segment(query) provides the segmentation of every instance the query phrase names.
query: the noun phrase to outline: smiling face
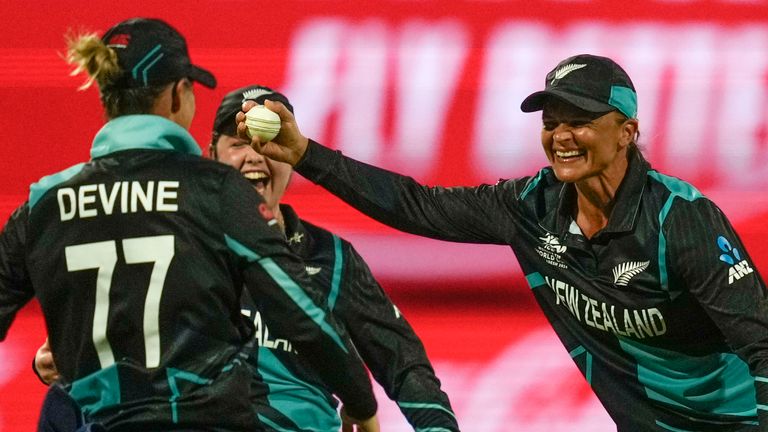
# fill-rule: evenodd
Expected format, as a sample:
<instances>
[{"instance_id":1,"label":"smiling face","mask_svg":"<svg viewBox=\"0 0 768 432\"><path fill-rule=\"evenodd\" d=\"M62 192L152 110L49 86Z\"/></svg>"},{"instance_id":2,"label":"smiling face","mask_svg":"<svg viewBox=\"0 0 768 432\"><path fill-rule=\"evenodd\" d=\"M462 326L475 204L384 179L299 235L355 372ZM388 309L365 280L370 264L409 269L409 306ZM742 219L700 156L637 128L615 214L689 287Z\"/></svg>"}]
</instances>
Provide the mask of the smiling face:
<instances>
[{"instance_id":1,"label":"smiling face","mask_svg":"<svg viewBox=\"0 0 768 432\"><path fill-rule=\"evenodd\" d=\"M259 154L251 148L250 143L243 139L227 135L220 135L216 143L214 152L216 160L231 166L238 170L252 183L254 187L263 197L268 207L275 213L289 182L292 170L290 165L274 161Z\"/></svg>"},{"instance_id":2,"label":"smiling face","mask_svg":"<svg viewBox=\"0 0 768 432\"><path fill-rule=\"evenodd\" d=\"M594 178L606 178L620 181L626 171L627 163L627 149L634 137L637 127L637 120L628 119L617 111L605 113L590 113L555 98L551 98L545 102L542 115L543 125L541 136L542 145L556 176L560 181L578 183Z\"/></svg>"}]
</instances>

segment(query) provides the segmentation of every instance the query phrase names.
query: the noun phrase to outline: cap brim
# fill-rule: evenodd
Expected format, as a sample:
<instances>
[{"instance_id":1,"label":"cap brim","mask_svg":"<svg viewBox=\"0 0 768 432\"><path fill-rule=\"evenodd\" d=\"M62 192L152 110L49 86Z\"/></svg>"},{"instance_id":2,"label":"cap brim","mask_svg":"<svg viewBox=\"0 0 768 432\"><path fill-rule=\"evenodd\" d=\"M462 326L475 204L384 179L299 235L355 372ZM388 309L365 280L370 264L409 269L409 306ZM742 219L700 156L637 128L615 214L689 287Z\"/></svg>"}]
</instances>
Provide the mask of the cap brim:
<instances>
[{"instance_id":1,"label":"cap brim","mask_svg":"<svg viewBox=\"0 0 768 432\"><path fill-rule=\"evenodd\" d=\"M521 104L521 110L524 112L533 112L543 110L544 104L547 99L554 97L560 100L573 105L583 110L596 113L607 112L617 110L615 106L586 97L560 91L556 89L550 89L536 92L528 96Z\"/></svg>"},{"instance_id":2,"label":"cap brim","mask_svg":"<svg viewBox=\"0 0 768 432\"><path fill-rule=\"evenodd\" d=\"M212 73L195 65L191 65L188 77L194 81L199 83L207 87L212 89L216 87L217 83L216 79Z\"/></svg>"}]
</instances>

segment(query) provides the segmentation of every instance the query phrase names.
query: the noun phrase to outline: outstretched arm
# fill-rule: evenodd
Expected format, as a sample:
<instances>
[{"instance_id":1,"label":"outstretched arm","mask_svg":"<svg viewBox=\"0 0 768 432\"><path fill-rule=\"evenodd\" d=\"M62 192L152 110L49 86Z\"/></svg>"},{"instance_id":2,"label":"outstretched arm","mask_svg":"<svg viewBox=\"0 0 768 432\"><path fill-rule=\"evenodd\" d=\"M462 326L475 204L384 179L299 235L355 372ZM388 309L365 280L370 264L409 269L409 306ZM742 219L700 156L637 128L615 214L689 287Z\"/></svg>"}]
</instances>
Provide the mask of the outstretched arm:
<instances>
[{"instance_id":1,"label":"outstretched arm","mask_svg":"<svg viewBox=\"0 0 768 432\"><path fill-rule=\"evenodd\" d=\"M472 243L507 244L514 235L519 219L520 206L518 198L527 179L502 182L495 186L485 185L474 187L430 187L420 184L412 178L354 160L310 140L301 133L292 114L281 103L266 101L267 107L278 113L282 123L281 131L271 142L261 143L257 137L247 137L244 112L238 113L238 135L250 141L254 149L266 156L293 165L298 173L325 188L365 214L385 224L406 232L443 240ZM254 106L254 102L246 102L242 109L247 110Z\"/></svg>"}]
</instances>

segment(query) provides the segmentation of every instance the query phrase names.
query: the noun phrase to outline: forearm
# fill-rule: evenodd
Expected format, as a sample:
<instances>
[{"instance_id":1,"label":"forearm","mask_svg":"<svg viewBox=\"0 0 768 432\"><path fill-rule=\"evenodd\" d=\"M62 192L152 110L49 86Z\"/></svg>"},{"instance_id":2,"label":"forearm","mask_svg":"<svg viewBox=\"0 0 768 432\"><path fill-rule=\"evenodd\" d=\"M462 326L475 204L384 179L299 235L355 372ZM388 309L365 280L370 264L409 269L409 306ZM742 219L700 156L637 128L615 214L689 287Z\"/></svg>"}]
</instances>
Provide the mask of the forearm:
<instances>
[{"instance_id":1,"label":"forearm","mask_svg":"<svg viewBox=\"0 0 768 432\"><path fill-rule=\"evenodd\" d=\"M366 164L347 157L310 140L309 145L300 162L295 166L295 170L303 176L320 185L352 206L369 216L391 227L414 234L443 240L473 243L505 243L501 236L503 227L490 223L489 213L497 211L495 195L487 188L458 188L428 187L420 184L412 178Z\"/></svg>"}]
</instances>

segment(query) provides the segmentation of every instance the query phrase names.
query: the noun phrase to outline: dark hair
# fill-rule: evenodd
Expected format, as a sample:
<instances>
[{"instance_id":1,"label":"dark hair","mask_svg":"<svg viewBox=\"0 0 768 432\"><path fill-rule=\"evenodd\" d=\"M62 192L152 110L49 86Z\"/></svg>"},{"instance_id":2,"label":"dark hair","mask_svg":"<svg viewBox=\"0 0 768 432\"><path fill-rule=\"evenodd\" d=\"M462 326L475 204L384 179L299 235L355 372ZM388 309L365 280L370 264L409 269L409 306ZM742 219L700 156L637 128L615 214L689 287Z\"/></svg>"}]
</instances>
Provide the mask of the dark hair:
<instances>
[{"instance_id":1,"label":"dark hair","mask_svg":"<svg viewBox=\"0 0 768 432\"><path fill-rule=\"evenodd\" d=\"M70 74L75 75L85 71L88 75L88 80L78 89L83 90L88 88L95 82L99 88L101 102L109 119L124 115L149 113L156 99L168 85L133 88L118 88L114 85L124 73L118 62L117 53L111 48L105 45L101 38L91 32L77 36L68 35L66 60L77 67Z\"/></svg>"},{"instance_id":2,"label":"dark hair","mask_svg":"<svg viewBox=\"0 0 768 432\"><path fill-rule=\"evenodd\" d=\"M212 135L211 142L209 146L209 157L212 159L217 160L218 157L217 152L217 143L221 135L219 132L213 130Z\"/></svg>"}]
</instances>

